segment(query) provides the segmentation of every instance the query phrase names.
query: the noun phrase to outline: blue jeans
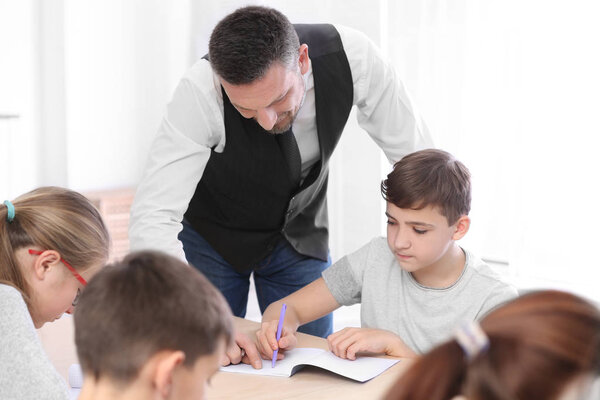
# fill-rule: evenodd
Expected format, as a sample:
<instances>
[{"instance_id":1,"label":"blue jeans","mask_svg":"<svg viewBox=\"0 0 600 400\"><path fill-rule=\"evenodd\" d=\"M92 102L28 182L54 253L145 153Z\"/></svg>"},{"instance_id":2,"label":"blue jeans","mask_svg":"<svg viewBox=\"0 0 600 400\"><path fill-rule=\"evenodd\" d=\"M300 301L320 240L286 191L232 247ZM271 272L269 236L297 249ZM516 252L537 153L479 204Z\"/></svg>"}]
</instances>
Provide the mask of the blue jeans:
<instances>
[{"instance_id":1,"label":"blue jeans","mask_svg":"<svg viewBox=\"0 0 600 400\"><path fill-rule=\"evenodd\" d=\"M330 256L326 262L299 254L285 239L281 239L272 252L251 271L239 273L224 260L201 235L197 233L187 221L183 221L183 230L179 234L188 262L205 275L222 293L227 300L235 316L245 317L251 273L254 272L254 279L259 306L262 314L268 305L288 295L312 282L321 276L321 272L331 265ZM333 320L332 313L300 327L298 331L322 337L332 334Z\"/></svg>"}]
</instances>

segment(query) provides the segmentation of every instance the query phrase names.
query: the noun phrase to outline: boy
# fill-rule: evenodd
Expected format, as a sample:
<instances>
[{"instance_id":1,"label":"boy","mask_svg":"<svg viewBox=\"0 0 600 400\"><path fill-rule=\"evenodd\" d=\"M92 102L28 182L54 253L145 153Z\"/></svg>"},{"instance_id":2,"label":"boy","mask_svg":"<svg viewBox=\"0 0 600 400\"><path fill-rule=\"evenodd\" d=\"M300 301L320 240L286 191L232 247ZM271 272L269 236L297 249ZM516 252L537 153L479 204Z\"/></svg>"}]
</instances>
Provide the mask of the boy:
<instances>
[{"instance_id":1,"label":"boy","mask_svg":"<svg viewBox=\"0 0 600 400\"><path fill-rule=\"evenodd\" d=\"M92 280L82 294L75 312L75 342L84 377L84 383L79 400L96 398L117 399L146 399L153 398L170 399L203 398L207 380L218 370L220 358L225 352L226 345L231 342L233 330L231 313L222 295L198 272L177 259L161 253L148 251L130 254L123 261L107 267Z\"/></svg>"},{"instance_id":2,"label":"boy","mask_svg":"<svg viewBox=\"0 0 600 400\"><path fill-rule=\"evenodd\" d=\"M331 350L340 358L355 359L358 351L406 358L421 353L450 336L457 324L464 320L476 320L497 305L517 296L516 290L500 280L491 268L455 243L467 233L470 223L469 213L471 196L469 170L446 151L428 149L410 154L394 165L394 169L382 183L381 192L387 203L386 215L388 220L387 239L376 238L354 253L344 257L322 273L322 277L294 293L271 305L264 311L262 328L257 332L257 345L262 357L269 359L276 348L283 350L292 348L296 342L294 334L298 326L345 305L361 303L361 328L346 328L329 336L328 340ZM288 304L280 343L274 338L282 302Z\"/></svg>"}]
</instances>

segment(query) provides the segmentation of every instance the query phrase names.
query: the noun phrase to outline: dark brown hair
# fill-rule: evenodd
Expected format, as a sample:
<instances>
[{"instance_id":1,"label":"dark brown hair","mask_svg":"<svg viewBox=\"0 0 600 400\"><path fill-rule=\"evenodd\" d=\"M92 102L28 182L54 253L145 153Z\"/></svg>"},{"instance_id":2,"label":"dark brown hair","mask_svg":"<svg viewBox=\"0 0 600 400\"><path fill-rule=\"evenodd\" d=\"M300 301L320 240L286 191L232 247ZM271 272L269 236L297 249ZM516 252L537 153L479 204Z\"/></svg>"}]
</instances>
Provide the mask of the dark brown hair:
<instances>
[{"instance_id":1,"label":"dark brown hair","mask_svg":"<svg viewBox=\"0 0 600 400\"><path fill-rule=\"evenodd\" d=\"M41 187L16 198L12 203L15 209L15 216L11 223L7 219L7 207L0 203L0 282L7 283L20 290L29 306L30 292L15 255L16 251L25 247L38 246L46 250L54 250L60 253L60 256L76 269L82 271L93 265L102 264L108 260L110 240L108 231L97 209L83 195L68 189L57 187Z\"/></svg>"},{"instance_id":2,"label":"dark brown hair","mask_svg":"<svg viewBox=\"0 0 600 400\"><path fill-rule=\"evenodd\" d=\"M400 208L421 209L428 206L435 206L439 208L442 215L446 217L449 225L453 225L462 215L469 215L471 199L471 191L470 174L467 168L450 154L442 150L432 149L427 149L412 153L404 157L394 165L393 169L381 184L381 193L385 200Z\"/></svg>"},{"instance_id":3,"label":"dark brown hair","mask_svg":"<svg viewBox=\"0 0 600 400\"><path fill-rule=\"evenodd\" d=\"M248 6L237 10L220 21L212 32L209 43L209 57L212 68L219 76L227 82L234 85L247 84L263 77L273 63L278 62L287 67L291 68L298 61L299 40L294 27L284 15L275 9L257 6Z\"/></svg>"},{"instance_id":4,"label":"dark brown hair","mask_svg":"<svg viewBox=\"0 0 600 400\"><path fill-rule=\"evenodd\" d=\"M230 342L233 332L231 311L221 293L201 274L183 262L173 257L159 252L145 251L130 254L121 261L106 267L93 278L82 294L74 315L76 347L82 370L98 379L107 376L113 381L128 384L135 378L148 359L161 350L182 350L185 354L184 366L192 367L198 358L215 352L221 339Z\"/></svg>"},{"instance_id":5,"label":"dark brown hair","mask_svg":"<svg viewBox=\"0 0 600 400\"><path fill-rule=\"evenodd\" d=\"M539 291L522 296L492 311L481 322L481 327L489 338L490 346L471 361L467 361L461 348L454 339L438 346L420 358L400 379L385 398L404 400L412 399L445 400L461 394L472 400L497 400L520 399L553 400L562 394L569 383L587 373L600 373L600 313L596 307L580 297L560 291Z\"/></svg>"}]
</instances>

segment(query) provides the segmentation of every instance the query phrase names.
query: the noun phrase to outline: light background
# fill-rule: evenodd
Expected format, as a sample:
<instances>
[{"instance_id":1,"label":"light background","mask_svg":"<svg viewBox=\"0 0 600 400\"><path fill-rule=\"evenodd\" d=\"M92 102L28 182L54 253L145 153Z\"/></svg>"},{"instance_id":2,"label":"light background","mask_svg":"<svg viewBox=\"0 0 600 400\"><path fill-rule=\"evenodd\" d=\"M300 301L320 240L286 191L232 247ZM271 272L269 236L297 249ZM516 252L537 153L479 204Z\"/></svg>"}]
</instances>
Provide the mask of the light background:
<instances>
[{"instance_id":1,"label":"light background","mask_svg":"<svg viewBox=\"0 0 600 400\"><path fill-rule=\"evenodd\" d=\"M600 214L598 210L599 140L600 53L598 49L600 7L596 1L486 0L400 0L252 1L280 9L294 22L328 22L348 25L367 33L398 70L436 140L436 145L453 153L469 167L473 176L472 228L462 244L496 265L520 288L561 287L600 300L596 287L600 274L596 251ZM138 0L0 0L0 115L19 115L18 119L0 119L0 197L10 198L40 185L60 185L83 191L135 187L141 177L146 155L176 83L191 64L206 52L208 37L217 20L248 1ZM332 256L335 260L384 232L383 203L379 194L379 183L391 167L352 116L332 161L329 198Z\"/></svg>"}]
</instances>

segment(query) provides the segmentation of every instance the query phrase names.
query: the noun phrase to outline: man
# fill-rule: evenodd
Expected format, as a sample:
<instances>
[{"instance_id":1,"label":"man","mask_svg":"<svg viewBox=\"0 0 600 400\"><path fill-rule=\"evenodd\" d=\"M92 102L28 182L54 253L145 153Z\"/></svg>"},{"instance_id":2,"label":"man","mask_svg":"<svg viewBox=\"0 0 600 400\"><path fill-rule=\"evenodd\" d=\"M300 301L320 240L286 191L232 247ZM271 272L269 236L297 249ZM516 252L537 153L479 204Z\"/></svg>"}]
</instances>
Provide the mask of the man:
<instances>
[{"instance_id":1,"label":"man","mask_svg":"<svg viewBox=\"0 0 600 400\"><path fill-rule=\"evenodd\" d=\"M320 277L321 272L330 265L326 197L329 159L339 139L353 105L357 105L359 123L381 147L392 162L417 149L431 146L430 138L414 112L410 101L393 68L383 61L377 49L363 34L347 28L328 25L293 25L277 10L253 6L239 9L218 23L211 35L208 56L196 63L180 82L151 150L148 164L133 205L130 237L132 249L155 248L183 256L221 290L236 316L245 316L250 275L253 271L261 312L270 304ZM330 315L298 330L324 337L332 331L332 319Z\"/></svg>"}]
</instances>

